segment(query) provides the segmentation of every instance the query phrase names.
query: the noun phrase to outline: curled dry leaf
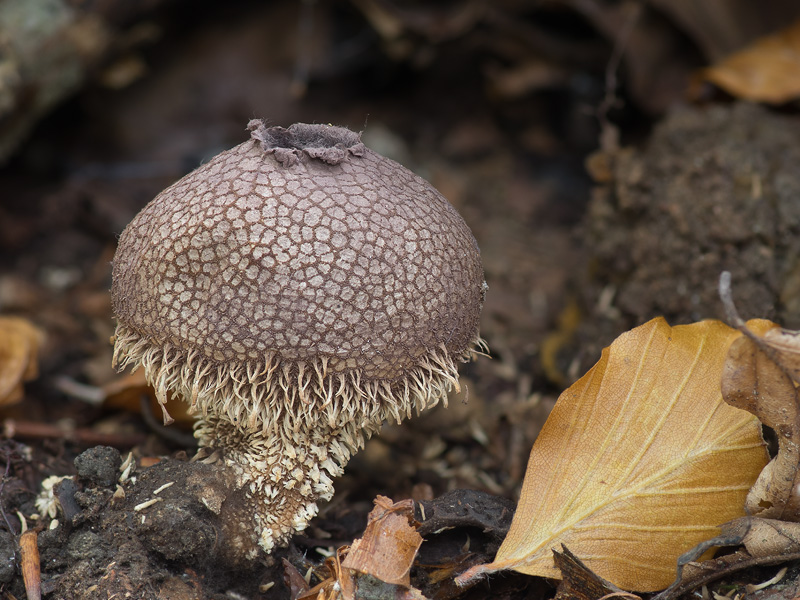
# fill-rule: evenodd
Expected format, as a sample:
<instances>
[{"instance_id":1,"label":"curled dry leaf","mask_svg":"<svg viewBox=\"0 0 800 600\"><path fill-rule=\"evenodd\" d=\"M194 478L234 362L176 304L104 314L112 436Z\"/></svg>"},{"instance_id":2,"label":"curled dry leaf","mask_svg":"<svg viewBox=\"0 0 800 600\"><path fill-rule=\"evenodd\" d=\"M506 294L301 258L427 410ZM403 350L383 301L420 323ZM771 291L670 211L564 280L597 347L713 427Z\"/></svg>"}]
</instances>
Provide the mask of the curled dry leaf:
<instances>
[{"instance_id":1,"label":"curled dry leaf","mask_svg":"<svg viewBox=\"0 0 800 600\"><path fill-rule=\"evenodd\" d=\"M760 39L742 50L731 55L720 62L700 72L699 79L710 82L734 96L750 101L782 104L800 97L800 20L785 29Z\"/></svg>"},{"instance_id":2,"label":"curled dry leaf","mask_svg":"<svg viewBox=\"0 0 800 600\"><path fill-rule=\"evenodd\" d=\"M750 517L742 517L749 522L749 528L742 542L750 555L756 557L778 556L800 552L800 523L787 522L769 519Z\"/></svg>"},{"instance_id":3,"label":"curled dry leaf","mask_svg":"<svg viewBox=\"0 0 800 600\"><path fill-rule=\"evenodd\" d=\"M42 332L25 319L16 317L0 317L0 406L13 404L19 402L23 396L22 381L28 381L38 377L38 352L43 340Z\"/></svg>"},{"instance_id":4,"label":"curled dry leaf","mask_svg":"<svg viewBox=\"0 0 800 600\"><path fill-rule=\"evenodd\" d=\"M320 584L298 596L298 600L322 599L327 600L352 600L377 594L383 597L399 600L425 600L421 593L410 584L410 571L423 539L414 526L414 504L412 500L406 500L395 503L387 497L379 496L375 500L375 508L370 512L366 529L362 538L355 540L349 548L340 548L335 558L325 561L331 576Z\"/></svg>"},{"instance_id":5,"label":"curled dry leaf","mask_svg":"<svg viewBox=\"0 0 800 600\"><path fill-rule=\"evenodd\" d=\"M354 541L345 559L342 563L342 567L371 575L382 582L403 586L410 586L410 570L422 541L420 534L409 524L409 520L413 520L414 502L410 500L393 503L391 499L379 495L375 501L375 508L370 512L366 529L363 537Z\"/></svg>"},{"instance_id":6,"label":"curled dry leaf","mask_svg":"<svg viewBox=\"0 0 800 600\"><path fill-rule=\"evenodd\" d=\"M800 471L800 411L795 381L800 380L800 333L775 327L756 329L751 321L745 326L747 335L740 337L731 345L723 372L722 385L723 397L728 404L749 411L776 432L780 451L764 470L747 497L746 508L751 515L794 522L800 521Z\"/></svg>"},{"instance_id":7,"label":"curled dry leaf","mask_svg":"<svg viewBox=\"0 0 800 600\"><path fill-rule=\"evenodd\" d=\"M560 578L550 550L564 544L597 575L624 589L649 592L664 588L674 579L676 558L697 543L717 534L717 525L742 515L746 494L768 460L757 419L723 403L719 383L728 347L741 333L716 320L691 325L671 327L660 317L624 334L605 350L599 362L582 378L561 395L532 449L520 501L508 535L493 562L470 569L457 579L462 584L482 574L507 569L538 576Z\"/></svg>"}]
</instances>

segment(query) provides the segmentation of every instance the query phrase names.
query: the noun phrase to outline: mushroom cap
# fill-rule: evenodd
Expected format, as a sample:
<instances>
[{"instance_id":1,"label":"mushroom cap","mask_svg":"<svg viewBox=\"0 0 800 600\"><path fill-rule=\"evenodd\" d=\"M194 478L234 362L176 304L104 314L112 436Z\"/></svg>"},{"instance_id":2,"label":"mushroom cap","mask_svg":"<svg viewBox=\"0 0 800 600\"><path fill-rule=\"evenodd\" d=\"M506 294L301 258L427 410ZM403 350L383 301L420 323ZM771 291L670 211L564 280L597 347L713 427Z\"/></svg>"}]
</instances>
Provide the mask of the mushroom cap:
<instances>
[{"instance_id":1,"label":"mushroom cap","mask_svg":"<svg viewBox=\"0 0 800 600\"><path fill-rule=\"evenodd\" d=\"M286 366L324 363L327 372L355 374L361 381L394 381L407 376L431 354L465 358L479 341L478 327L485 286L477 243L460 215L430 184L397 163L363 146L359 135L342 127L296 124L286 129L251 121L251 139L220 154L163 191L140 212L122 233L113 263L112 299L115 316L127 333L152 346L165 346L213 365L277 363Z\"/></svg>"}]
</instances>

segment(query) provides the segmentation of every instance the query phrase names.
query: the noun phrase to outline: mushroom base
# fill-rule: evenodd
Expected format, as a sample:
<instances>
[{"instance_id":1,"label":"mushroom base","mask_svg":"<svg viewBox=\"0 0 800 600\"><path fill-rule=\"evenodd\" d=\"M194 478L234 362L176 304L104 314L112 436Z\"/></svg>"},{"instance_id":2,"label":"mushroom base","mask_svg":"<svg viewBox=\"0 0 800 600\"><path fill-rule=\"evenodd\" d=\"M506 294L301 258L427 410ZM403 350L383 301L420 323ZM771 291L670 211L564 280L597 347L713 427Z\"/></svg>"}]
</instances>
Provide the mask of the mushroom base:
<instances>
[{"instance_id":1,"label":"mushroom base","mask_svg":"<svg viewBox=\"0 0 800 600\"><path fill-rule=\"evenodd\" d=\"M333 493L332 479L340 474L352 454L387 420L397 421L447 400L448 390L459 387L456 361L468 361L484 344L478 337L471 348L454 357L444 349L421 356L417 365L395 380L363 380L357 372L333 372L323 358L312 362L290 362L270 353L261 363L219 363L192 351L158 343L119 323L115 334L114 363L119 369L142 366L163 407L169 391L187 400L199 418L195 432L201 447L201 460L218 463L234 476L237 488L242 491L242 510L233 511L242 522L237 541L251 558L256 556L259 547L268 553L277 545L285 544L294 532L303 530L317 512L316 499L329 499Z\"/></svg>"},{"instance_id":2,"label":"mushroom base","mask_svg":"<svg viewBox=\"0 0 800 600\"><path fill-rule=\"evenodd\" d=\"M360 432L349 433L339 439L329 431L319 430L310 435L297 435L288 439L276 431L265 435L262 430L239 426L210 414L198 422L195 433L201 445L200 460L217 465L233 475L234 485L238 492L236 520L247 525L229 542L237 546L237 553L251 559L256 558L259 548L268 553L276 546L285 545L294 533L304 530L310 521L318 513L317 499L330 500L334 491L332 479L341 474L354 449L363 445L364 435ZM366 430L368 437L374 430Z\"/></svg>"}]
</instances>

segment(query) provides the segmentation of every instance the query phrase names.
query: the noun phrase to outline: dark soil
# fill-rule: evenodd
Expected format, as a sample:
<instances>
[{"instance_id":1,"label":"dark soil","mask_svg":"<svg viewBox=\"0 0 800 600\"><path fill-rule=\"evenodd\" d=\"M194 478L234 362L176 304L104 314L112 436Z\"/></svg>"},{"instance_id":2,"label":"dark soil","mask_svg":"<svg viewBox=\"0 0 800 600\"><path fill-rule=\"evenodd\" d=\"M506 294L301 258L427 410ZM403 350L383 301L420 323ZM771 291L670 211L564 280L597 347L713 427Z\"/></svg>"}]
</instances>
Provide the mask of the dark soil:
<instances>
[{"instance_id":1,"label":"dark soil","mask_svg":"<svg viewBox=\"0 0 800 600\"><path fill-rule=\"evenodd\" d=\"M592 317L581 322L580 341L594 353L621 331L661 314L672 324L688 323L707 318L725 318L718 291L719 274L727 269L732 275L734 298L742 318L769 318L790 328L800 327L800 179L796 166L800 157L800 121L795 115L781 115L755 105L738 103L703 107L677 107L657 126L643 149L630 148L593 157L594 164L603 166L598 175L609 180L595 187L581 230L590 256L581 289L588 303L605 295L607 301L590 308Z\"/></svg>"}]
</instances>

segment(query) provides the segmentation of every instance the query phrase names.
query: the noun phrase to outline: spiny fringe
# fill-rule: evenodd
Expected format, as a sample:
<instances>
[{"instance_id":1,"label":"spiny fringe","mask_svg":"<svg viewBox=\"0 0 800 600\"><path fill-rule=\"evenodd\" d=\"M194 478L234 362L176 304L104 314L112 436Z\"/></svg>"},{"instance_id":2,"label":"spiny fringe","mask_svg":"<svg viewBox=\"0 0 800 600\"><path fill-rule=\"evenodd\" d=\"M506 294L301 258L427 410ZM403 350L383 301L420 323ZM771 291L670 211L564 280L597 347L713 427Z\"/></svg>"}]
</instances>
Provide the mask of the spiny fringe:
<instances>
[{"instance_id":1,"label":"spiny fringe","mask_svg":"<svg viewBox=\"0 0 800 600\"><path fill-rule=\"evenodd\" d=\"M473 355L486 351L485 343L479 338L460 356L452 357L444 347L421 357L419 363L402 378L394 381L363 381L357 371L341 373L329 371L326 358L292 365L283 362L273 353L266 354L263 363L218 363L211 361L194 350L188 352L168 344L162 347L120 323L116 330L113 362L118 369L143 367L146 379L155 389L158 400L163 406L170 390L190 402L190 411L225 416L232 422L253 430L260 426L265 434L279 424L288 440L301 431L323 424L334 431L349 423L367 429L367 437L380 427L382 421L392 419L398 422L442 402L446 405L448 392L453 388L460 392L456 361L467 362Z\"/></svg>"}]
</instances>

